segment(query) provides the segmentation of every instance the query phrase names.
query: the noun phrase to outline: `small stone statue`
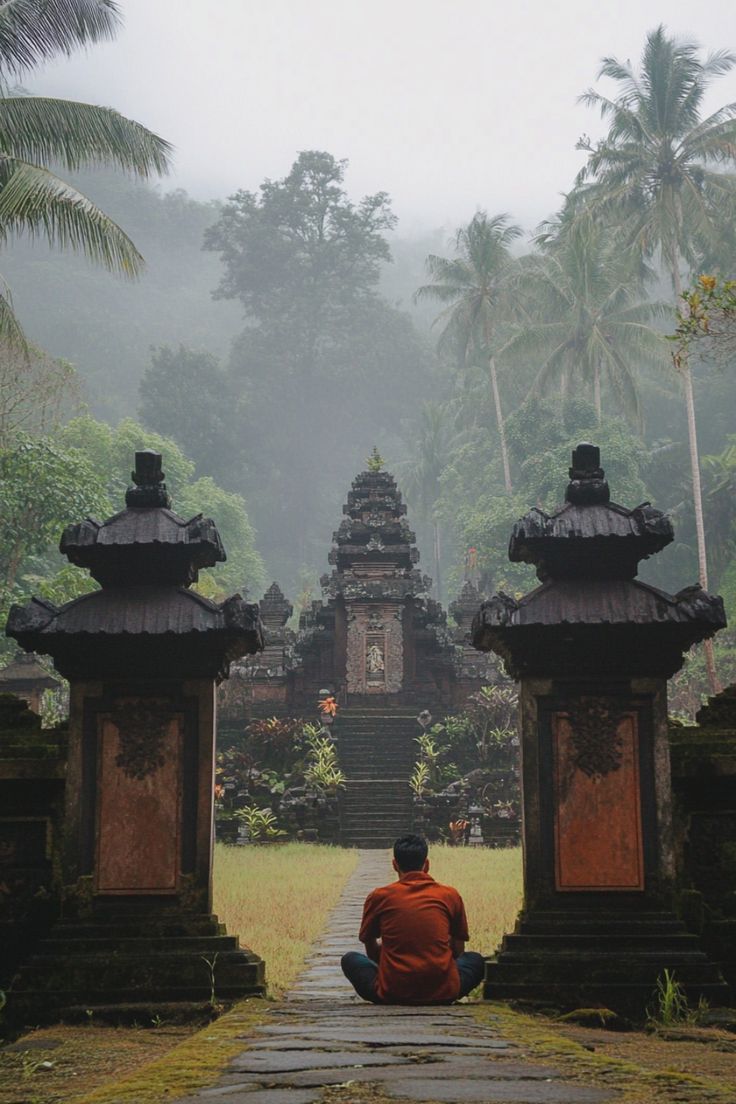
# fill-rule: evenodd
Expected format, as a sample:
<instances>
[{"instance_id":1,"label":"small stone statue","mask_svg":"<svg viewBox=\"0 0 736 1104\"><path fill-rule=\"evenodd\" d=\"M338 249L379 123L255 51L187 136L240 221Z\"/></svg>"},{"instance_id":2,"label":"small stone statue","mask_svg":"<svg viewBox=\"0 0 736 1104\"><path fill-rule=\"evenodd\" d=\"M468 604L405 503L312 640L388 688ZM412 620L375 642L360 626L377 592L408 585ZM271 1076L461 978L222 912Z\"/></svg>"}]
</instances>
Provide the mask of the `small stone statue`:
<instances>
[{"instance_id":1,"label":"small stone statue","mask_svg":"<svg viewBox=\"0 0 736 1104\"><path fill-rule=\"evenodd\" d=\"M383 655L379 646L375 643L370 645L367 651L367 671L372 674L384 672L385 668Z\"/></svg>"}]
</instances>

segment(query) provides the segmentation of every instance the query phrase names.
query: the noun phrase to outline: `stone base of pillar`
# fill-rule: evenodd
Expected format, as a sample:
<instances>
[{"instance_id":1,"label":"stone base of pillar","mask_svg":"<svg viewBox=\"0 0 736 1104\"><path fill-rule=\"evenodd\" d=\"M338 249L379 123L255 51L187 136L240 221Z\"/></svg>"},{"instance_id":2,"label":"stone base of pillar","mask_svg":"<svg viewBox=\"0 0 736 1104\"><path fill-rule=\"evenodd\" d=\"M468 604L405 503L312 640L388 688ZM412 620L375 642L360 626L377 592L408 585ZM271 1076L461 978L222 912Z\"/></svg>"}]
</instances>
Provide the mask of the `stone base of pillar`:
<instances>
[{"instance_id":1,"label":"stone base of pillar","mask_svg":"<svg viewBox=\"0 0 736 1104\"><path fill-rule=\"evenodd\" d=\"M167 1019L203 1019L214 1006L265 993L264 962L249 949L240 947L237 936L229 936L214 915L166 916L164 910L120 905L85 921L57 922L18 974L8 995L7 1018L15 1026L95 1018L111 1022L148 1022L157 1015Z\"/></svg>"},{"instance_id":2,"label":"stone base of pillar","mask_svg":"<svg viewBox=\"0 0 736 1104\"><path fill-rule=\"evenodd\" d=\"M530 1005L567 1011L577 1008L604 1007L637 1020L649 1013L657 1014L656 982L668 969L682 987L691 1008L697 1008L701 996L712 1006L729 1005L730 992L718 969L702 951L697 937L687 932L683 924L671 912L661 911L622 914L586 912L571 917L569 912L541 911L520 918L516 932L505 936L498 954L487 961L484 996L488 1000L520 1001Z\"/></svg>"}]
</instances>

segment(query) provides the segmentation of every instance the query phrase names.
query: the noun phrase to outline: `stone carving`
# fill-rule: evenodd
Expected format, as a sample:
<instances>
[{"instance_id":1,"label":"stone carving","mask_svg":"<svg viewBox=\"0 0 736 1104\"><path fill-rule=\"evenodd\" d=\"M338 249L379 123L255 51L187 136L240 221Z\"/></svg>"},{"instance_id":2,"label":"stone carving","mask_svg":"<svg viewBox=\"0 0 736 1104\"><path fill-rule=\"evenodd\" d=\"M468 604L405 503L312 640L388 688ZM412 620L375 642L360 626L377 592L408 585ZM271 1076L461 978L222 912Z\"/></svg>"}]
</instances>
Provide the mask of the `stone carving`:
<instances>
[{"instance_id":1,"label":"stone carving","mask_svg":"<svg viewBox=\"0 0 736 1104\"><path fill-rule=\"evenodd\" d=\"M130 778L141 780L154 773L165 764L165 757L163 753L166 731L172 715L158 704L133 701L119 705L110 718L118 730L120 749L115 761L117 766Z\"/></svg>"},{"instance_id":2,"label":"stone carving","mask_svg":"<svg viewBox=\"0 0 736 1104\"><path fill-rule=\"evenodd\" d=\"M623 759L623 742L619 733L619 728L623 715L620 703L609 697L579 697L567 711L572 733L572 741L575 751L574 766L592 779L599 778L620 769Z\"/></svg>"},{"instance_id":3,"label":"stone carving","mask_svg":"<svg viewBox=\"0 0 736 1104\"><path fill-rule=\"evenodd\" d=\"M369 674L383 673L385 670L385 666L383 654L379 645L375 643L371 643L367 648L366 659L366 669Z\"/></svg>"},{"instance_id":4,"label":"stone carving","mask_svg":"<svg viewBox=\"0 0 736 1104\"><path fill-rule=\"evenodd\" d=\"M364 693L363 661L365 654L365 639L362 629L354 613L348 612L348 621L346 671L348 691L354 693Z\"/></svg>"},{"instance_id":5,"label":"stone carving","mask_svg":"<svg viewBox=\"0 0 736 1104\"><path fill-rule=\"evenodd\" d=\"M401 611L395 610L386 627L385 648L386 680L386 691L391 693L398 692L402 689L403 681L404 652L403 645L403 634L401 618Z\"/></svg>"}]
</instances>

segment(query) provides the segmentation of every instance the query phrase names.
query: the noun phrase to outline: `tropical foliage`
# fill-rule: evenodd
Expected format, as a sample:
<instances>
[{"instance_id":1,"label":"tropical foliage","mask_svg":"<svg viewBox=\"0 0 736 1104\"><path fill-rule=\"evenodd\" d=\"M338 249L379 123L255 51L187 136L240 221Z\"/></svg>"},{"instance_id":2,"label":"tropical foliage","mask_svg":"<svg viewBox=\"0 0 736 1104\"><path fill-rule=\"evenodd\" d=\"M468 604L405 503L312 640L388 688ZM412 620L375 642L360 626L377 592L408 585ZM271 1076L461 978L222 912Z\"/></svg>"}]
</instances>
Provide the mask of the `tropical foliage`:
<instances>
[{"instance_id":1,"label":"tropical foliage","mask_svg":"<svg viewBox=\"0 0 736 1104\"><path fill-rule=\"evenodd\" d=\"M88 258L127 276L139 274L144 260L127 234L84 194L57 174L56 168L70 172L94 166L111 165L144 178L167 172L171 150L169 144L136 122L127 119L112 109L88 104L26 95L12 83L39 63L83 45L113 36L119 24L118 6L110 0L6 0L0 7L0 72L3 91L0 100L0 242L6 244L15 234L41 235L53 245L84 253ZM6 293L0 296L0 339L22 346L24 339Z\"/></svg>"},{"instance_id":2,"label":"tropical foliage","mask_svg":"<svg viewBox=\"0 0 736 1104\"><path fill-rule=\"evenodd\" d=\"M427 259L427 270L432 282L419 288L416 293L417 300L431 299L445 306L438 320L442 323L441 346L454 347L464 367L484 363L487 367L498 431L505 486L508 494L513 490L506 441L503 407L499 390L496 359L499 348L499 325L501 318L508 275L512 264L509 246L522 235L521 227L509 223L508 215L502 214L490 217L484 212L478 212L467 226L458 229L455 240L455 256L450 259L431 254Z\"/></svg>"},{"instance_id":3,"label":"tropical foliage","mask_svg":"<svg viewBox=\"0 0 736 1104\"><path fill-rule=\"evenodd\" d=\"M614 497L628 505L648 499L674 515L677 542L642 568L645 579L672 591L698 576L736 605L732 372L736 340L736 103L705 110L736 58L726 49L711 54L657 26L647 36L638 62L606 57L581 104L602 116L602 137L580 139L583 168L559 207L525 240L511 215L471 211L445 248L445 231L401 239L385 192L352 198L347 163L321 149L298 153L290 170L220 204L196 203L180 191L160 196L144 180L167 166L166 144L105 109L34 97L15 87L37 64L114 34L120 14L110 0L0 0L0 128L7 168L0 173L0 240L14 244L4 270L15 290L19 315L33 337L79 366L32 349L0 348L0 448L8 482L2 549L10 594L35 590L61 601L84 584L45 541L72 507L107 508L120 503L134 447L145 442L160 447L177 509L216 516L231 559L200 582L207 594L247 586L254 598L264 578L251 521L270 570L301 609L311 602L349 480L375 445L374 467L386 457L404 492L426 564L446 601L469 573L486 590L524 591L535 582L530 568L508 563L506 548L511 524L534 504L551 511L561 500L571 448L584 438L599 443ZM85 271L85 254L130 273L140 264L121 226L143 247L152 269L137 288ZM23 497L24 448L39 467L39 502ZM23 228L82 254L38 252L19 231ZM704 690L702 656L689 665L688 701ZM0 304L0 335L15 333L7 302ZM723 678L730 673L726 640L714 653ZM84 413L85 398L110 426ZM59 464L77 489L55 480ZM250 803L266 809L265 792Z\"/></svg>"}]
</instances>

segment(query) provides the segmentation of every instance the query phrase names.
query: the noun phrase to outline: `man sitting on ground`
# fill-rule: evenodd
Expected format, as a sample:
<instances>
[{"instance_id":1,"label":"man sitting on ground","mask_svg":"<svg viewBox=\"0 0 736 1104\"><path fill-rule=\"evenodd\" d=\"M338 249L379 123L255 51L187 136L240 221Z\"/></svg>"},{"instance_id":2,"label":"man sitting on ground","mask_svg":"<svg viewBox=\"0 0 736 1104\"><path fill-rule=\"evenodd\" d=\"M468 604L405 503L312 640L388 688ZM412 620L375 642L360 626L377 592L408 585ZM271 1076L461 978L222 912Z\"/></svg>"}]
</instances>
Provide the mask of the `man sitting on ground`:
<instances>
[{"instance_id":1,"label":"man sitting on ground","mask_svg":"<svg viewBox=\"0 0 736 1104\"><path fill-rule=\"evenodd\" d=\"M367 953L350 952L342 957L341 965L345 975L363 999L375 1003L410 1004L449 1004L466 995L481 982L484 972L484 959L480 954L463 950L468 937L466 914L461 896L454 888L437 883L429 874L428 848L425 839L415 835L407 835L395 841L393 867L399 876L397 881L374 890L365 901L359 938Z\"/></svg>"}]
</instances>

